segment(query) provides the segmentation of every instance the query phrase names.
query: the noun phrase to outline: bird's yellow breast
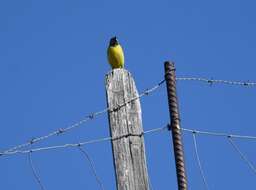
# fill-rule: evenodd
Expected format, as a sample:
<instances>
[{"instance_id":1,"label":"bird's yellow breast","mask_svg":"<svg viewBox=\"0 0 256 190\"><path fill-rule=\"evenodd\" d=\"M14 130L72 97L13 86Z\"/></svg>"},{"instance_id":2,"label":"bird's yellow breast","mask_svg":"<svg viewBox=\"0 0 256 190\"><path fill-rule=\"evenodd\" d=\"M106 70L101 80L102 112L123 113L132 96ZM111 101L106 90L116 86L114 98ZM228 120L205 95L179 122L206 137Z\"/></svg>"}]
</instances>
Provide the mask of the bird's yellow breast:
<instances>
[{"instance_id":1,"label":"bird's yellow breast","mask_svg":"<svg viewBox=\"0 0 256 190\"><path fill-rule=\"evenodd\" d=\"M108 53L107 51L108 56L108 60L110 65L111 65L113 69L116 68L123 68L124 66L124 54L121 46L119 45L115 45L117 46L109 46L108 49Z\"/></svg>"}]
</instances>

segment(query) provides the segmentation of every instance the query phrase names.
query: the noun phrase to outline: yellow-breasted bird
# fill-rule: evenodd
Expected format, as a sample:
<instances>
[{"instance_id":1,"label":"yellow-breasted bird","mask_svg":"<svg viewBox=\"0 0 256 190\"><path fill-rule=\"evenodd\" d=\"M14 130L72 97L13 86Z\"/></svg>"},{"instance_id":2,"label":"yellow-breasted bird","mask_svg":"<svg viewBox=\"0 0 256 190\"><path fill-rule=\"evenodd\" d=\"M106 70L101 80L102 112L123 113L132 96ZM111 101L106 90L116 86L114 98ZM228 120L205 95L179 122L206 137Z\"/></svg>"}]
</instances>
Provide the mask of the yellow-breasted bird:
<instances>
[{"instance_id":1,"label":"yellow-breasted bird","mask_svg":"<svg viewBox=\"0 0 256 190\"><path fill-rule=\"evenodd\" d=\"M112 69L119 68L123 68L124 66L124 55L123 50L117 39L117 37L113 37L110 39L109 46L107 52L108 59L110 66L111 64Z\"/></svg>"}]
</instances>

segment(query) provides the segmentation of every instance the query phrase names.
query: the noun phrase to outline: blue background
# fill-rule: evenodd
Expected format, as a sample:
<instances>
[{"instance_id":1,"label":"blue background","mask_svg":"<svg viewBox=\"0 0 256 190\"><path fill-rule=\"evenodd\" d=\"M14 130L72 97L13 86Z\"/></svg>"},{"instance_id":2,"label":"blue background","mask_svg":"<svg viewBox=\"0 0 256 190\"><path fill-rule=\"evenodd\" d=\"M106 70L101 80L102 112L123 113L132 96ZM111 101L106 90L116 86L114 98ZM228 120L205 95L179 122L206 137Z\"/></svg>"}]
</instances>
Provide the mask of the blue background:
<instances>
[{"instance_id":1,"label":"blue background","mask_svg":"<svg viewBox=\"0 0 256 190\"><path fill-rule=\"evenodd\" d=\"M106 50L110 37L117 35L124 49L126 60L125 67L133 74L139 91L145 90L164 78L163 62L170 59L176 62L177 76L195 76L234 80L255 80L256 46L255 3L251 1L233 0L197 1L178 1L168 0L150 1L146 0L136 1L98 0L54 1L10 0L0 2L0 119L0 150L28 141L31 138L47 134L56 129L66 127L83 118L86 114L103 109L106 105L104 79L106 74L110 69L106 57ZM252 135L256 135L255 122L255 88L247 88L222 85L210 85L194 82L180 82L178 86L182 127L186 128ZM226 139L220 137L198 136L198 145L201 161L210 189L251 189L256 186L255 175L241 159ZM52 151L44 151L31 154L34 164L46 189L100 189L85 158L76 148L69 148ZM152 185L156 189L176 189L176 176L170 134L166 131L145 136L148 168ZM0 168L1 190L40 189L29 166L27 154L0 157ZM54 137L33 147L45 146L77 142L109 136L107 114L73 131L62 136ZM151 96L142 99L143 122L145 130L164 126L169 120L165 85ZM115 189L115 181L110 141L86 146L85 149L94 161L97 172L106 189ZM199 190L204 188L196 161L191 134L183 133L189 189ZM237 144L250 160L256 160L255 141L236 140Z\"/></svg>"}]
</instances>

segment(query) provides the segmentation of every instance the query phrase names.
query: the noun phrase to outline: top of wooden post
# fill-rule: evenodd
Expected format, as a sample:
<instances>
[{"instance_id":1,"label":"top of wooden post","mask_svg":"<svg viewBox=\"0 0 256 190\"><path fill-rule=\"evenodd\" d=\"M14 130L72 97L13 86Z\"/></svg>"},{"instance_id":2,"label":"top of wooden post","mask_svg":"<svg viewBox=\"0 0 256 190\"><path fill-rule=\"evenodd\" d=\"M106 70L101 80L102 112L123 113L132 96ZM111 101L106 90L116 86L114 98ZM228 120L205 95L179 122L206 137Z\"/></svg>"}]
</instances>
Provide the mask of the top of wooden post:
<instances>
[{"instance_id":1,"label":"top of wooden post","mask_svg":"<svg viewBox=\"0 0 256 190\"><path fill-rule=\"evenodd\" d=\"M143 130L142 127L141 110L139 98L135 98L139 96L136 88L135 83L131 75L131 73L124 69L114 69L106 75L106 84L107 102L109 109L109 119L110 131L112 139L112 144L114 163L118 190L147 190L149 189L144 144L144 139L142 135Z\"/></svg>"}]
</instances>

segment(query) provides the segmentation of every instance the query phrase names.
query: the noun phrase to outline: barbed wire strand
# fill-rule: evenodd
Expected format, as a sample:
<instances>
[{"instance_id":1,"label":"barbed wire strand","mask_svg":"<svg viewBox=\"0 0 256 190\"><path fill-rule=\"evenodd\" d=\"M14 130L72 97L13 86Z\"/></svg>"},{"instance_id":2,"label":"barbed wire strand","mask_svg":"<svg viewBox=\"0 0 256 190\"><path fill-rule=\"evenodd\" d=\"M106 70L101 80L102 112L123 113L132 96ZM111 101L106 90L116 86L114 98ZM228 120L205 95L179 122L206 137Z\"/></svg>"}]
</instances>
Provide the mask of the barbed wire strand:
<instances>
[{"instance_id":1,"label":"barbed wire strand","mask_svg":"<svg viewBox=\"0 0 256 190\"><path fill-rule=\"evenodd\" d=\"M61 128L48 134L47 135L35 138L32 139L25 143L15 146L4 151L0 152L0 155L3 155L3 153L11 152L24 148L28 146L39 142L49 138L53 136L59 135L78 127L87 122L94 119L99 116L109 111L115 111L128 104L142 97L150 94L157 90L165 81L164 79L157 84L151 88L145 90L139 95L131 99L116 107L111 110L109 109L111 108L106 108L97 112L92 113L88 115L83 119L65 128Z\"/></svg>"},{"instance_id":2,"label":"barbed wire strand","mask_svg":"<svg viewBox=\"0 0 256 190\"><path fill-rule=\"evenodd\" d=\"M78 150L80 150L80 151L85 157L89 163L91 169L96 180L100 187L100 189L104 190L104 187L102 182L97 174L96 169L94 165L93 160L92 160L87 152L88 151L86 151L80 146L78 146Z\"/></svg>"},{"instance_id":3,"label":"barbed wire strand","mask_svg":"<svg viewBox=\"0 0 256 190\"><path fill-rule=\"evenodd\" d=\"M196 137L196 133L192 133L193 139L194 148L197 161L198 166L200 171L201 176L203 180L204 185L206 190L209 190L209 188L208 184L206 180L206 178L204 174L200 159L198 151L198 149Z\"/></svg>"},{"instance_id":4,"label":"barbed wire strand","mask_svg":"<svg viewBox=\"0 0 256 190\"><path fill-rule=\"evenodd\" d=\"M243 139L252 140L256 140L256 136L241 135L237 135L225 133L214 132L206 131L202 131L189 129L185 128L181 128L183 131L192 133L193 134L198 134L207 135L223 137L227 137L230 143L237 152L241 157L247 164L256 175L256 169L254 165L247 158L242 152L232 139L236 138Z\"/></svg>"},{"instance_id":5,"label":"barbed wire strand","mask_svg":"<svg viewBox=\"0 0 256 190\"><path fill-rule=\"evenodd\" d=\"M256 173L256 169L253 164L242 152L232 139L231 137L228 137L228 139L230 143L235 150L245 162L254 173L255 175Z\"/></svg>"},{"instance_id":6,"label":"barbed wire strand","mask_svg":"<svg viewBox=\"0 0 256 190\"><path fill-rule=\"evenodd\" d=\"M247 87L254 87L256 86L256 82L242 81L234 81L226 80L212 79L208 78L194 77L176 77L176 80L179 81L197 81L204 82L210 84L218 83L222 84L231 85L235 85Z\"/></svg>"},{"instance_id":7,"label":"barbed wire strand","mask_svg":"<svg viewBox=\"0 0 256 190\"><path fill-rule=\"evenodd\" d=\"M160 128L156 128L149 130L145 131L139 134L127 134L121 135L117 137L107 137L96 139L86 141L78 143L72 143L61 145L52 146L42 147L32 149L22 150L17 150L6 152L0 153L1 156L6 155L25 154L32 152L36 152L41 151L51 150L63 148L73 147L77 147L89 144L93 144L102 142L112 140L117 140L123 138L125 138L131 136L141 136L146 134L153 133L161 131L168 129L168 128L169 127L165 126Z\"/></svg>"},{"instance_id":8,"label":"barbed wire strand","mask_svg":"<svg viewBox=\"0 0 256 190\"><path fill-rule=\"evenodd\" d=\"M89 121L101 115L109 110L109 108L106 108L102 110L88 115L83 119L65 128L61 128L48 134L47 135L31 139L26 143L21 144L8 149L4 151L2 151L2 153L5 152L13 151L19 149L21 149L37 142L42 141L52 136L59 135L68 131L72 129L76 128ZM225 80L213 79L198 77L176 77L177 82L178 81L198 81L205 82L209 84L217 83L221 83L230 85L251 86L256 86L256 82L240 81L233 81ZM165 81L166 80L163 80L153 87L149 89L147 89L142 93L139 96L135 97L114 109L109 111L113 111L120 109L119 108L136 100L146 95L148 95L160 87ZM1 152L0 151L0 156L1 154Z\"/></svg>"},{"instance_id":9,"label":"barbed wire strand","mask_svg":"<svg viewBox=\"0 0 256 190\"><path fill-rule=\"evenodd\" d=\"M242 135L231 134L219 132L204 131L191 129L186 128L182 128L180 129L186 132L188 132L195 133L205 135L218 136L229 137L236 138L245 139L256 140L256 136Z\"/></svg>"},{"instance_id":10,"label":"barbed wire strand","mask_svg":"<svg viewBox=\"0 0 256 190\"><path fill-rule=\"evenodd\" d=\"M33 175L37 182L40 187L41 190L45 190L45 189L38 174L39 173L37 173L32 160L31 156L32 152L29 152L28 155L29 164L32 171Z\"/></svg>"}]
</instances>

